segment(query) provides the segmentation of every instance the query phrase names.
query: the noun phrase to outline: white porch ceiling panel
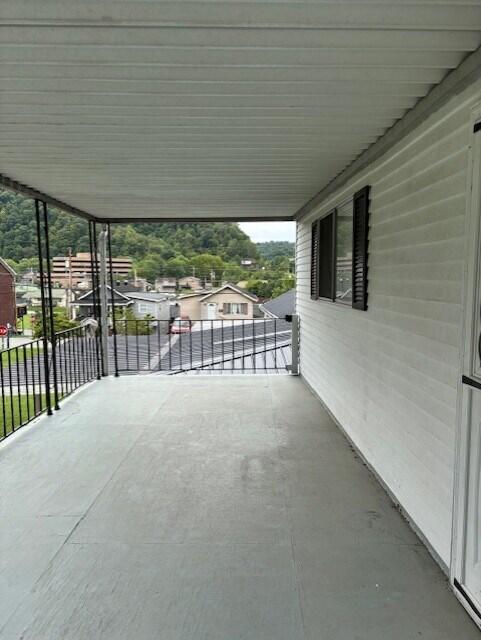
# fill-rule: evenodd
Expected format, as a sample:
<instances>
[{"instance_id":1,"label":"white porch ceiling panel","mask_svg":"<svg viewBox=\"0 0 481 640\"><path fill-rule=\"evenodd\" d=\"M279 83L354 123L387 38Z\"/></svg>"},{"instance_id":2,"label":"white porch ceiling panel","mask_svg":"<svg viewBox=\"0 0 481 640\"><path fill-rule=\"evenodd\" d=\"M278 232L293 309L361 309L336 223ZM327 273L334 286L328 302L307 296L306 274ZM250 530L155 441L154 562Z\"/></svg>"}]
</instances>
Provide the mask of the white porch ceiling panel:
<instances>
[{"instance_id":1,"label":"white porch ceiling panel","mask_svg":"<svg viewBox=\"0 0 481 640\"><path fill-rule=\"evenodd\" d=\"M0 173L100 218L288 218L399 119L481 43L481 1L335 1L331 2L206 0L168 2L152 0L4 0L0 2Z\"/></svg>"}]
</instances>

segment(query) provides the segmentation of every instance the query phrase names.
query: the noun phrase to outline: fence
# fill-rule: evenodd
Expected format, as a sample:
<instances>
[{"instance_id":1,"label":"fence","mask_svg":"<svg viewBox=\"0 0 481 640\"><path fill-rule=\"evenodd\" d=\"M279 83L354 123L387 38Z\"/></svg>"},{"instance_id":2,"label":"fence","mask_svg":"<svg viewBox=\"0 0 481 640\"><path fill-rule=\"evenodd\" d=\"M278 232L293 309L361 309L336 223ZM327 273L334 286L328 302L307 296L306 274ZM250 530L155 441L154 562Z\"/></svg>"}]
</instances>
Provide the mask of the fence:
<instances>
[{"instance_id":1,"label":"fence","mask_svg":"<svg viewBox=\"0 0 481 640\"><path fill-rule=\"evenodd\" d=\"M201 369L214 366L221 370L254 371L264 371L286 369L285 348L290 347L292 331L290 321L276 318L263 318L252 320L177 320L172 325L169 321L148 319L142 320L116 320L116 348L111 342L116 358L117 371L121 373L154 372L169 374Z\"/></svg>"},{"instance_id":2,"label":"fence","mask_svg":"<svg viewBox=\"0 0 481 640\"><path fill-rule=\"evenodd\" d=\"M9 348L0 352L0 388L1 392L0 421L0 441L45 411L50 411L53 406L58 407L58 402L87 382L99 376L98 361L98 340L85 328L81 326L55 333L55 347L43 338L22 345Z\"/></svg>"},{"instance_id":3,"label":"fence","mask_svg":"<svg viewBox=\"0 0 481 640\"><path fill-rule=\"evenodd\" d=\"M219 373L264 372L285 372L295 360L291 352L292 340L296 340L296 334L289 320L273 318L251 320L183 320L172 323L166 320L116 320L116 335L110 337L108 345L111 369L121 373L143 373L176 374L190 372L215 371ZM56 333L53 343L42 338L0 352L0 441L45 411L51 413L61 400L86 383L101 376L100 359L101 340L86 327L80 326Z\"/></svg>"}]
</instances>

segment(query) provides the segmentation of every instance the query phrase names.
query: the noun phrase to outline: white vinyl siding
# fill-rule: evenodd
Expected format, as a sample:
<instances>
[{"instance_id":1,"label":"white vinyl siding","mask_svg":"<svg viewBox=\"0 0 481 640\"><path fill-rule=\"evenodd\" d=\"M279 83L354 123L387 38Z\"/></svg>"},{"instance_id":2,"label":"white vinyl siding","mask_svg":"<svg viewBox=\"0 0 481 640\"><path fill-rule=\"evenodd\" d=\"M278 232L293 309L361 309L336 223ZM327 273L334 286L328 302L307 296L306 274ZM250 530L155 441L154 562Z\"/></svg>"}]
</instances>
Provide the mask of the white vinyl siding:
<instances>
[{"instance_id":1,"label":"white vinyl siding","mask_svg":"<svg viewBox=\"0 0 481 640\"><path fill-rule=\"evenodd\" d=\"M481 99L481 88L479 83L457 97L351 182L325 201L317 210L297 224L297 310L301 323L301 373L327 406L392 492L445 564L449 565L450 556L457 386L460 375L460 351L462 320L463 278L465 267L465 204L471 107ZM343 306L310 299L311 224L314 219L338 205L364 185L371 185L368 287L368 312L362 312Z\"/></svg>"},{"instance_id":2,"label":"white vinyl siding","mask_svg":"<svg viewBox=\"0 0 481 640\"><path fill-rule=\"evenodd\" d=\"M156 309L156 305L152 303L146 302L138 302L137 305L137 309L139 314L145 315L149 314L150 315L155 315Z\"/></svg>"}]
</instances>

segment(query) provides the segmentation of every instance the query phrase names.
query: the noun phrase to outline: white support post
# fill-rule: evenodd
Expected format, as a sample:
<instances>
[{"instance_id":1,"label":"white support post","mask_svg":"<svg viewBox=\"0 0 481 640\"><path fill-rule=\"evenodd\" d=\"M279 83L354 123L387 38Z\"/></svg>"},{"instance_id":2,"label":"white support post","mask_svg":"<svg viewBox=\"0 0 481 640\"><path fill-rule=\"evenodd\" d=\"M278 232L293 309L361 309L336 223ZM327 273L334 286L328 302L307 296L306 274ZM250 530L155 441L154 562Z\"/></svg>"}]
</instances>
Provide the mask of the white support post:
<instances>
[{"instance_id":1,"label":"white support post","mask_svg":"<svg viewBox=\"0 0 481 640\"><path fill-rule=\"evenodd\" d=\"M102 333L101 338L102 342L103 368L104 375L109 375L108 346L108 302L107 279L107 224L102 224L99 236L99 263L100 289L99 293L100 301L100 316Z\"/></svg>"},{"instance_id":2,"label":"white support post","mask_svg":"<svg viewBox=\"0 0 481 640\"><path fill-rule=\"evenodd\" d=\"M292 315L292 323L291 346L292 354L291 375L299 375L299 348L300 344L299 321L299 315Z\"/></svg>"}]
</instances>

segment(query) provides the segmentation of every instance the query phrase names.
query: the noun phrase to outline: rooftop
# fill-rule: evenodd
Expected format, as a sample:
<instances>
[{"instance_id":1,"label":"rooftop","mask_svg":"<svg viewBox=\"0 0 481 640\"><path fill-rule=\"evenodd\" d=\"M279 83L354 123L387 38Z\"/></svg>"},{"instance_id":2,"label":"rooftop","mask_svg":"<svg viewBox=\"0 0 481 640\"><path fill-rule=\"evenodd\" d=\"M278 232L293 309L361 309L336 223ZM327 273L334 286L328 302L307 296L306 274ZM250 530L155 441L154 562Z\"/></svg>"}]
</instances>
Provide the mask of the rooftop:
<instances>
[{"instance_id":1,"label":"rooftop","mask_svg":"<svg viewBox=\"0 0 481 640\"><path fill-rule=\"evenodd\" d=\"M381 488L301 379L290 376L168 377L144 376L105 379L87 386L63 403L60 411L18 431L0 445L0 517L8 533L2 536L0 619L0 638L7 640L69 639L134 640L227 640L309 640L386 639L386 628L391 638L478 639L480 634L446 586L446 579Z\"/></svg>"},{"instance_id":2,"label":"rooftop","mask_svg":"<svg viewBox=\"0 0 481 640\"><path fill-rule=\"evenodd\" d=\"M295 287L277 297L265 302L261 305L261 309L266 311L270 316L280 318L284 317L295 312L295 300L296 294Z\"/></svg>"}]
</instances>

